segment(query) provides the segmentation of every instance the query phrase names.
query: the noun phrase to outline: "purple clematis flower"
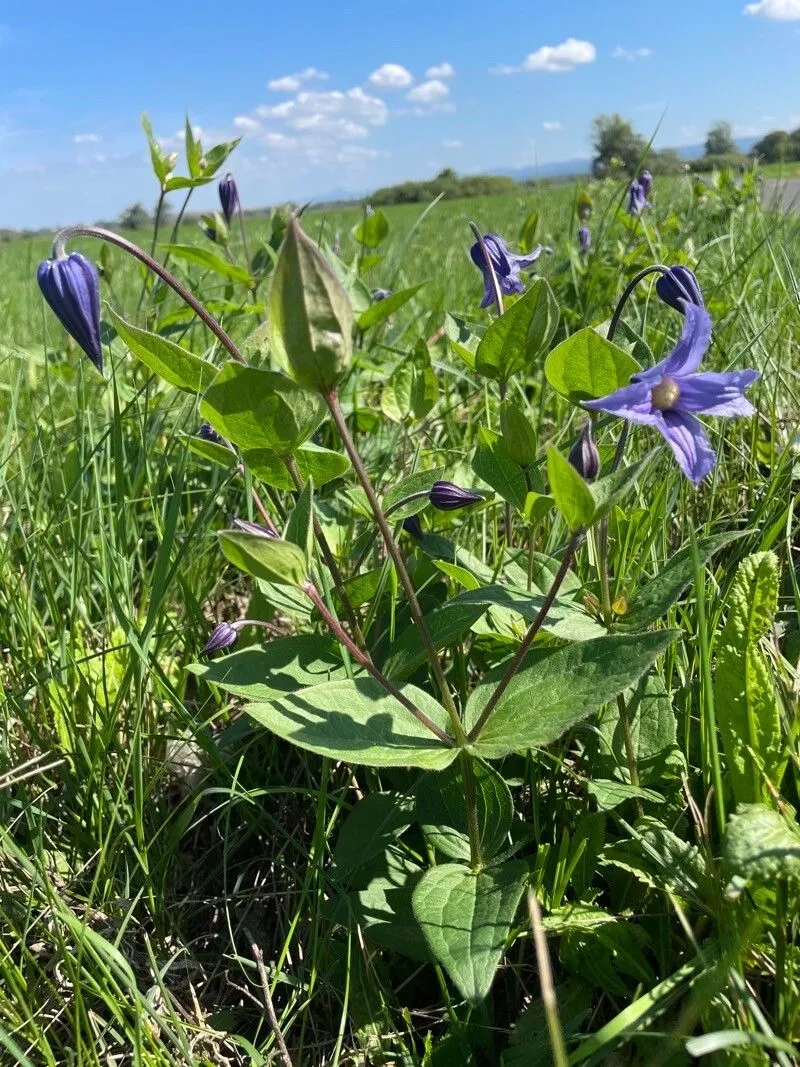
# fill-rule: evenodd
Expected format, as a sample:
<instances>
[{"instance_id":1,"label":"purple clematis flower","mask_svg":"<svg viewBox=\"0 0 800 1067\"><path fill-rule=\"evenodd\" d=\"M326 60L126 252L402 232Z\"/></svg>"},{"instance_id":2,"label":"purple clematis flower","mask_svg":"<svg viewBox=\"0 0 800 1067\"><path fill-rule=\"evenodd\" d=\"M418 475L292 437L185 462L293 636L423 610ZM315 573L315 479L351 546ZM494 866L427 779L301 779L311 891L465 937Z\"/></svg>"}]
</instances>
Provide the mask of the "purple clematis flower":
<instances>
[{"instance_id":1,"label":"purple clematis flower","mask_svg":"<svg viewBox=\"0 0 800 1067\"><path fill-rule=\"evenodd\" d=\"M81 253L74 252L67 255L58 255L41 263L37 273L38 284L48 304L62 324L102 375L103 359L100 330L100 289L98 272L93 263Z\"/></svg>"},{"instance_id":2,"label":"purple clematis flower","mask_svg":"<svg viewBox=\"0 0 800 1067\"><path fill-rule=\"evenodd\" d=\"M584 407L609 413L635 423L653 426L664 436L683 473L697 485L713 468L716 458L698 414L725 416L752 415L754 410L743 391L759 378L759 372L750 369L733 372L696 372L711 340L711 318L705 310L692 303L684 303L685 322L681 337L672 353L662 362L633 376L630 384L603 398L584 402Z\"/></svg>"},{"instance_id":3,"label":"purple clematis flower","mask_svg":"<svg viewBox=\"0 0 800 1067\"><path fill-rule=\"evenodd\" d=\"M230 223L240 204L238 190L234 179L230 173L226 173L224 177L220 180L218 187L220 202L226 223Z\"/></svg>"},{"instance_id":4,"label":"purple clematis flower","mask_svg":"<svg viewBox=\"0 0 800 1067\"><path fill-rule=\"evenodd\" d=\"M519 255L511 252L506 242L499 234L486 234L483 239L502 294L509 295L524 291L524 285L519 275L522 269L531 269L543 252L551 253L553 249L539 245L526 255ZM482 271L484 279L484 292L479 307L486 308L494 302L495 296L491 272L485 261L480 243L476 241L470 249L470 256L477 267Z\"/></svg>"},{"instance_id":5,"label":"purple clematis flower","mask_svg":"<svg viewBox=\"0 0 800 1067\"><path fill-rule=\"evenodd\" d=\"M656 283L656 292L660 299L682 314L686 302L692 303L702 308L705 306L702 294L697 278L689 268L677 264L660 276Z\"/></svg>"},{"instance_id":6,"label":"purple clematis flower","mask_svg":"<svg viewBox=\"0 0 800 1067\"><path fill-rule=\"evenodd\" d=\"M649 200L650 193L652 188L653 180L652 174L647 169L643 169L640 173L638 181L642 188L644 194L645 200Z\"/></svg>"},{"instance_id":7,"label":"purple clematis flower","mask_svg":"<svg viewBox=\"0 0 800 1067\"><path fill-rule=\"evenodd\" d=\"M579 250L582 255L587 255L591 246L591 231L586 225L579 227L578 234Z\"/></svg>"}]
</instances>

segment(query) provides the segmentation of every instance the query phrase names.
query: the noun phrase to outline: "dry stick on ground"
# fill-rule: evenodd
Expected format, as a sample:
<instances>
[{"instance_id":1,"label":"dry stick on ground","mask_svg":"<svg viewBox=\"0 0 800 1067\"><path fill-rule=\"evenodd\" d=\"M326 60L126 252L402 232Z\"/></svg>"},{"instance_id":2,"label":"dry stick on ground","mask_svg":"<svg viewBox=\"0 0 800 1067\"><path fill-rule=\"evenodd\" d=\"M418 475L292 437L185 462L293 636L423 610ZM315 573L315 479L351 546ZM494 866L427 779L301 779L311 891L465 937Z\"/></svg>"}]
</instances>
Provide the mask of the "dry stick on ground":
<instances>
[{"instance_id":1,"label":"dry stick on ground","mask_svg":"<svg viewBox=\"0 0 800 1067\"><path fill-rule=\"evenodd\" d=\"M542 1002L547 1023L553 1059L554 1067L567 1067L568 1060L559 1013L546 937L542 924L541 914L537 898L533 890L529 889L527 896L532 931L539 975Z\"/></svg>"},{"instance_id":2,"label":"dry stick on ground","mask_svg":"<svg viewBox=\"0 0 800 1067\"><path fill-rule=\"evenodd\" d=\"M269 986L269 982L264 963L263 954L248 928L244 928L244 933L250 945L251 952L256 964L265 1008L278 1048L279 1057L284 1067L294 1067L283 1037L275 1010Z\"/></svg>"}]
</instances>

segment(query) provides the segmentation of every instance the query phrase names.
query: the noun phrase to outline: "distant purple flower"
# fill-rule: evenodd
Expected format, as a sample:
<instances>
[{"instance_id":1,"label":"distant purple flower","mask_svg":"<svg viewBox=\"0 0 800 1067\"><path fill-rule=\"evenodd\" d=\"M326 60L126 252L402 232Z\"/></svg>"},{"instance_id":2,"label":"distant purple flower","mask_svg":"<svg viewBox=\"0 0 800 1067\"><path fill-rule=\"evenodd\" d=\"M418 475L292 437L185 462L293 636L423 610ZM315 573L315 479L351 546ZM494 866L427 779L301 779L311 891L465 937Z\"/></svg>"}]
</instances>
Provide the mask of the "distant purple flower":
<instances>
[{"instance_id":1,"label":"distant purple flower","mask_svg":"<svg viewBox=\"0 0 800 1067\"><path fill-rule=\"evenodd\" d=\"M656 291L661 300L681 313L684 313L685 302L691 303L701 308L705 306L700 286L693 272L687 267L678 265L670 268L666 274L662 274L656 283Z\"/></svg>"},{"instance_id":2,"label":"distant purple flower","mask_svg":"<svg viewBox=\"0 0 800 1067\"><path fill-rule=\"evenodd\" d=\"M681 338L670 355L660 363L633 376L630 384L603 398L584 402L584 407L610 413L634 423L653 426L664 436L684 474L696 485L713 469L716 456L697 414L724 416L753 415L754 409L743 393L760 375L754 370L695 373L709 347L711 335L711 319L705 310L692 303L684 303L685 322Z\"/></svg>"},{"instance_id":3,"label":"distant purple flower","mask_svg":"<svg viewBox=\"0 0 800 1067\"><path fill-rule=\"evenodd\" d=\"M215 652L231 647L236 641L238 637L238 629L233 625L226 622L220 622L214 628L202 650L202 655L210 655Z\"/></svg>"},{"instance_id":4,"label":"distant purple flower","mask_svg":"<svg viewBox=\"0 0 800 1067\"><path fill-rule=\"evenodd\" d=\"M236 530L272 539L278 539L278 535L264 525L254 522L234 517L231 521L231 526Z\"/></svg>"},{"instance_id":5,"label":"distant purple flower","mask_svg":"<svg viewBox=\"0 0 800 1067\"><path fill-rule=\"evenodd\" d=\"M639 183L641 186L644 194L645 200L649 200L650 193L652 188L653 180L652 174L647 169L643 169L639 175Z\"/></svg>"},{"instance_id":6,"label":"distant purple flower","mask_svg":"<svg viewBox=\"0 0 800 1067\"><path fill-rule=\"evenodd\" d=\"M632 216L639 216L648 204L644 190L641 184L638 180L634 179L630 184L628 194L628 213Z\"/></svg>"},{"instance_id":7,"label":"distant purple flower","mask_svg":"<svg viewBox=\"0 0 800 1067\"><path fill-rule=\"evenodd\" d=\"M224 438L207 422L203 422L195 436L200 439L217 444L224 444Z\"/></svg>"},{"instance_id":8,"label":"distant purple flower","mask_svg":"<svg viewBox=\"0 0 800 1067\"><path fill-rule=\"evenodd\" d=\"M579 227L578 234L579 249L582 255L587 255L591 246L591 231L586 225Z\"/></svg>"},{"instance_id":9,"label":"distant purple flower","mask_svg":"<svg viewBox=\"0 0 800 1067\"><path fill-rule=\"evenodd\" d=\"M570 463L585 480L590 481L596 478L600 471L601 462L597 448L593 439L591 422L587 421L583 427L580 436L570 451L568 457Z\"/></svg>"},{"instance_id":10,"label":"distant purple flower","mask_svg":"<svg viewBox=\"0 0 800 1067\"><path fill-rule=\"evenodd\" d=\"M439 511L450 511L481 502L484 498L480 495L465 489L449 481L436 481L429 493L430 504Z\"/></svg>"},{"instance_id":11,"label":"distant purple flower","mask_svg":"<svg viewBox=\"0 0 800 1067\"><path fill-rule=\"evenodd\" d=\"M218 188L221 207L226 223L230 224L233 217L240 205L238 190L235 181L229 172L220 180Z\"/></svg>"},{"instance_id":12,"label":"distant purple flower","mask_svg":"<svg viewBox=\"0 0 800 1067\"><path fill-rule=\"evenodd\" d=\"M48 304L58 319L101 374L103 369L103 359L100 332L100 298L99 275L93 263L81 253L75 252L68 255L61 255L40 263L37 274L38 284Z\"/></svg>"},{"instance_id":13,"label":"distant purple flower","mask_svg":"<svg viewBox=\"0 0 800 1067\"><path fill-rule=\"evenodd\" d=\"M526 255L519 255L511 252L506 242L499 234L486 234L483 239L502 294L509 295L524 291L524 285L519 276L520 270L532 268L543 252L551 253L552 249L539 245ZM470 256L477 267L482 271L484 279L484 292L479 307L486 308L494 302L495 296L490 269L485 262L480 243L476 241L470 249Z\"/></svg>"},{"instance_id":14,"label":"distant purple flower","mask_svg":"<svg viewBox=\"0 0 800 1067\"><path fill-rule=\"evenodd\" d=\"M415 539L420 540L423 536L423 532L419 518L415 514L404 519L402 523L403 530Z\"/></svg>"},{"instance_id":15,"label":"distant purple flower","mask_svg":"<svg viewBox=\"0 0 800 1067\"><path fill-rule=\"evenodd\" d=\"M377 303L393 295L393 291L389 289L376 288L371 291L372 300Z\"/></svg>"}]
</instances>

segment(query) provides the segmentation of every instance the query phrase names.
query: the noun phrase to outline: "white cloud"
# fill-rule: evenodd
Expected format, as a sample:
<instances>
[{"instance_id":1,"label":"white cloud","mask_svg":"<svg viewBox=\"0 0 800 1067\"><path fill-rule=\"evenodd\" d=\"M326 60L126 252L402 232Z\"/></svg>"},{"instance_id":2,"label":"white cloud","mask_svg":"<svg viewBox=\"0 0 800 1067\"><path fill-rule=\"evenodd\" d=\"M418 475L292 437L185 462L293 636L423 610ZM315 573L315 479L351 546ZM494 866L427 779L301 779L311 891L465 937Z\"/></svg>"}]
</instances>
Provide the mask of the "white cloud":
<instances>
[{"instance_id":1,"label":"white cloud","mask_svg":"<svg viewBox=\"0 0 800 1067\"><path fill-rule=\"evenodd\" d=\"M388 107L382 99L366 93L359 87L344 91L303 91L292 99L273 106L265 105L256 109L255 114L262 119L278 119L297 130L315 129L319 132L345 138L359 138L368 135L366 127L384 125L388 118Z\"/></svg>"},{"instance_id":2,"label":"white cloud","mask_svg":"<svg viewBox=\"0 0 800 1067\"><path fill-rule=\"evenodd\" d=\"M307 67L304 70L269 81L268 88L273 91L282 92L295 92L300 89L301 85L307 81L318 80L327 80L330 76L325 72L313 67Z\"/></svg>"},{"instance_id":3,"label":"white cloud","mask_svg":"<svg viewBox=\"0 0 800 1067\"><path fill-rule=\"evenodd\" d=\"M267 147L284 151L291 150L297 147L299 143L297 139L275 131L269 131L264 134L263 140Z\"/></svg>"},{"instance_id":4,"label":"white cloud","mask_svg":"<svg viewBox=\"0 0 800 1067\"><path fill-rule=\"evenodd\" d=\"M489 73L496 75L510 75L522 72L521 68L505 64L500 64L502 65L494 66L489 68Z\"/></svg>"},{"instance_id":5,"label":"white cloud","mask_svg":"<svg viewBox=\"0 0 800 1067\"><path fill-rule=\"evenodd\" d=\"M448 97L450 91L448 86L442 80L434 79L422 83L412 89L406 94L406 98L413 103L428 105L439 103Z\"/></svg>"},{"instance_id":6,"label":"white cloud","mask_svg":"<svg viewBox=\"0 0 800 1067\"><path fill-rule=\"evenodd\" d=\"M463 142L458 140L444 140L440 143L442 147L448 149L459 149L464 147Z\"/></svg>"},{"instance_id":7,"label":"white cloud","mask_svg":"<svg viewBox=\"0 0 800 1067\"><path fill-rule=\"evenodd\" d=\"M371 73L368 80L371 85L383 89L403 89L409 87L413 82L413 76L404 66L394 63L385 63Z\"/></svg>"},{"instance_id":8,"label":"white cloud","mask_svg":"<svg viewBox=\"0 0 800 1067\"><path fill-rule=\"evenodd\" d=\"M424 74L427 79L439 79L452 77L456 73L454 68L448 61L443 63L429 67Z\"/></svg>"},{"instance_id":9,"label":"white cloud","mask_svg":"<svg viewBox=\"0 0 800 1067\"><path fill-rule=\"evenodd\" d=\"M552 132L561 130L563 128L561 122L556 120L545 120L541 123L544 130Z\"/></svg>"},{"instance_id":10,"label":"white cloud","mask_svg":"<svg viewBox=\"0 0 800 1067\"><path fill-rule=\"evenodd\" d=\"M77 145L94 144L98 144L102 142L102 137L96 133L80 133L74 135L72 138L72 142Z\"/></svg>"},{"instance_id":11,"label":"white cloud","mask_svg":"<svg viewBox=\"0 0 800 1067\"><path fill-rule=\"evenodd\" d=\"M579 65L593 62L596 58L596 48L591 42L580 40L571 37L556 46L544 46L527 56L523 64L523 70L530 72L538 71L557 72L566 72Z\"/></svg>"},{"instance_id":12,"label":"white cloud","mask_svg":"<svg viewBox=\"0 0 800 1067\"><path fill-rule=\"evenodd\" d=\"M648 47L641 47L633 49L628 49L621 46L617 46L612 53L612 58L624 60L631 62L641 59L650 58L653 54L653 50Z\"/></svg>"},{"instance_id":13,"label":"white cloud","mask_svg":"<svg viewBox=\"0 0 800 1067\"><path fill-rule=\"evenodd\" d=\"M357 167L362 167L383 154L378 150L360 145L344 145L336 154L335 158L336 162L344 166Z\"/></svg>"},{"instance_id":14,"label":"white cloud","mask_svg":"<svg viewBox=\"0 0 800 1067\"><path fill-rule=\"evenodd\" d=\"M233 124L235 128L241 131L245 134L252 134L258 132L261 128L261 124L256 120L248 116L240 116L233 118Z\"/></svg>"},{"instance_id":15,"label":"white cloud","mask_svg":"<svg viewBox=\"0 0 800 1067\"><path fill-rule=\"evenodd\" d=\"M743 14L759 16L778 21L791 21L800 20L800 0L758 0L758 2L748 3L743 10Z\"/></svg>"}]
</instances>

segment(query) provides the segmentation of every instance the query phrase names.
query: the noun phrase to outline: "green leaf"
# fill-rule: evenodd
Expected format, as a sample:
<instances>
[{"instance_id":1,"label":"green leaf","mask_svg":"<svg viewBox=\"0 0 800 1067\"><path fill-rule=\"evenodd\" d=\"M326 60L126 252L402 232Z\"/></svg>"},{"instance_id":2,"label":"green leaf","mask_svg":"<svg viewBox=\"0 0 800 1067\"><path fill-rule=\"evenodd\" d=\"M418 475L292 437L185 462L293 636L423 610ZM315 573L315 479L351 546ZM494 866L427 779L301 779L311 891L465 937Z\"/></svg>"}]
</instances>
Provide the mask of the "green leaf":
<instances>
[{"instance_id":1,"label":"green leaf","mask_svg":"<svg viewBox=\"0 0 800 1067\"><path fill-rule=\"evenodd\" d=\"M499 758L515 751L548 745L595 710L634 684L681 632L667 630L637 635L612 635L555 649L534 650L506 689L474 745L475 753L487 759ZM475 725L503 672L502 665L484 678L471 695L467 703L465 717L468 731Z\"/></svg>"},{"instance_id":2,"label":"green leaf","mask_svg":"<svg viewBox=\"0 0 800 1067\"><path fill-rule=\"evenodd\" d=\"M170 244L162 246L174 258L203 268L226 278L235 283L241 284L249 288L253 288L255 284L254 280L247 270L220 257L206 248L193 245Z\"/></svg>"},{"instance_id":3,"label":"green leaf","mask_svg":"<svg viewBox=\"0 0 800 1067\"><path fill-rule=\"evenodd\" d=\"M318 635L301 635L272 640L262 647L246 648L221 657L210 662L190 664L187 669L208 683L225 691L252 701L265 701L342 676L345 670L334 639Z\"/></svg>"},{"instance_id":4,"label":"green leaf","mask_svg":"<svg viewBox=\"0 0 800 1067\"><path fill-rule=\"evenodd\" d=\"M411 357L414 370L411 398L411 409L414 416L418 419L424 418L435 405L439 394L438 380L431 364L430 353L426 342L420 338L416 344Z\"/></svg>"},{"instance_id":5,"label":"green leaf","mask_svg":"<svg viewBox=\"0 0 800 1067\"><path fill-rule=\"evenodd\" d=\"M289 542L295 544L303 551L307 564L310 565L313 551L314 537L313 520L314 516L313 493L313 480L308 480L299 496L289 517L285 532L285 539Z\"/></svg>"},{"instance_id":6,"label":"green leaf","mask_svg":"<svg viewBox=\"0 0 800 1067\"><path fill-rule=\"evenodd\" d=\"M651 673L640 680L636 688L625 694L628 720L628 734L642 785L653 785L676 778L685 767L685 762L677 743L677 722L671 699L660 676ZM617 704L611 701L601 712L598 719L598 750L591 758L591 768L595 776L605 778L628 773L628 763L626 739Z\"/></svg>"},{"instance_id":7,"label":"green leaf","mask_svg":"<svg viewBox=\"0 0 800 1067\"><path fill-rule=\"evenodd\" d=\"M486 324L477 324L447 313L445 317L445 333L451 348L462 360L471 371L475 371L475 358L478 347L487 329Z\"/></svg>"},{"instance_id":8,"label":"green leaf","mask_svg":"<svg viewBox=\"0 0 800 1067\"><path fill-rule=\"evenodd\" d=\"M320 486L340 477L350 469L350 461L345 454L326 449L307 440L294 451L295 462L304 481L313 480L315 486ZM295 489L293 480L286 469L285 463L278 453L269 449L253 449L243 451L244 462L253 475L265 484L288 491Z\"/></svg>"},{"instance_id":9,"label":"green leaf","mask_svg":"<svg viewBox=\"0 0 800 1067\"><path fill-rule=\"evenodd\" d=\"M399 792L370 793L358 801L342 825L333 853L332 876L338 880L345 880L383 853L414 821L414 800Z\"/></svg>"},{"instance_id":10,"label":"green leaf","mask_svg":"<svg viewBox=\"0 0 800 1067\"><path fill-rule=\"evenodd\" d=\"M269 303L269 324L272 352L282 365L289 370L299 383L322 393L335 387L352 360L353 330L353 314L349 297L321 252L300 228L297 218L293 217L289 224L273 275Z\"/></svg>"},{"instance_id":11,"label":"green leaf","mask_svg":"<svg viewBox=\"0 0 800 1067\"><path fill-rule=\"evenodd\" d=\"M393 370L385 387L381 390L380 401L381 410L386 417L394 422L403 422L411 412L411 399L414 377L414 366L412 361L409 357L400 361Z\"/></svg>"},{"instance_id":12,"label":"green leaf","mask_svg":"<svg viewBox=\"0 0 800 1067\"><path fill-rule=\"evenodd\" d=\"M475 873L460 864L444 864L426 871L413 893L412 904L414 913L431 951L443 966L463 997L474 1005L479 1004L488 993L512 928L518 907L528 876L528 864L524 861L515 861Z\"/></svg>"},{"instance_id":13,"label":"green leaf","mask_svg":"<svg viewBox=\"0 0 800 1067\"><path fill-rule=\"evenodd\" d=\"M306 582L308 569L304 553L296 544L238 530L224 530L219 533L222 550L227 559L241 570L253 576L278 585L302 586Z\"/></svg>"},{"instance_id":14,"label":"green leaf","mask_svg":"<svg viewBox=\"0 0 800 1067\"><path fill-rule=\"evenodd\" d=\"M527 522L533 525L540 521L555 505L555 501L552 496L532 492L526 494L525 502L522 512L523 516Z\"/></svg>"},{"instance_id":15,"label":"green leaf","mask_svg":"<svg viewBox=\"0 0 800 1067\"><path fill-rule=\"evenodd\" d=\"M365 331L385 321L400 308L413 298L425 283L421 283L412 287L394 292L391 296L379 301L373 302L371 306L361 314L358 320L358 325L361 330Z\"/></svg>"},{"instance_id":16,"label":"green leaf","mask_svg":"<svg viewBox=\"0 0 800 1067\"><path fill-rule=\"evenodd\" d=\"M206 177L199 177L195 178L177 175L173 175L168 177L164 185L165 191L175 191L198 188L207 185L211 179Z\"/></svg>"},{"instance_id":17,"label":"green leaf","mask_svg":"<svg viewBox=\"0 0 800 1067\"><path fill-rule=\"evenodd\" d=\"M594 501L595 509L591 520L594 525L622 500L634 485L636 481L655 453L651 453L642 460L629 466L621 468L614 472L604 476L589 484L589 489Z\"/></svg>"},{"instance_id":18,"label":"green leaf","mask_svg":"<svg viewBox=\"0 0 800 1067\"><path fill-rule=\"evenodd\" d=\"M535 462L537 451L537 441L535 432L528 417L517 404L507 398L501 405L500 414L500 421L503 443L508 454L512 461L524 468Z\"/></svg>"},{"instance_id":19,"label":"green leaf","mask_svg":"<svg viewBox=\"0 0 800 1067\"><path fill-rule=\"evenodd\" d=\"M495 319L487 329L477 348L475 355L475 370L480 374L493 380L505 382L515 373L531 366L547 349L557 328L559 317L558 304L546 280L540 277L534 280L526 292L502 315Z\"/></svg>"},{"instance_id":20,"label":"green leaf","mask_svg":"<svg viewBox=\"0 0 800 1067\"><path fill-rule=\"evenodd\" d=\"M371 215L366 215L362 221L353 229L353 236L356 242L368 248L376 248L385 240L389 233L389 222L382 210L378 209Z\"/></svg>"},{"instance_id":21,"label":"green leaf","mask_svg":"<svg viewBox=\"0 0 800 1067\"><path fill-rule=\"evenodd\" d=\"M152 168L161 186L165 184L175 164L177 156L168 156L161 147L153 132L152 125L147 114L143 113L141 119L141 123L147 139L150 152Z\"/></svg>"},{"instance_id":22,"label":"green leaf","mask_svg":"<svg viewBox=\"0 0 800 1067\"><path fill-rule=\"evenodd\" d=\"M222 142L214 146L207 150L201 162L203 174L207 181L215 174L239 144L242 138L239 137L227 142Z\"/></svg>"},{"instance_id":23,"label":"green leaf","mask_svg":"<svg viewBox=\"0 0 800 1067\"><path fill-rule=\"evenodd\" d=\"M511 459L500 435L484 427L479 430L478 443L472 462L472 468L476 475L488 484L505 500L521 511L524 509L527 493L527 486L522 468Z\"/></svg>"},{"instance_id":24,"label":"green leaf","mask_svg":"<svg viewBox=\"0 0 800 1067\"><path fill-rule=\"evenodd\" d=\"M660 804L664 803L664 796L652 790L631 785L630 783L606 779L593 779L587 782L588 793L595 798L600 811L610 810L630 799L638 799L646 802Z\"/></svg>"},{"instance_id":25,"label":"green leaf","mask_svg":"<svg viewBox=\"0 0 800 1067\"><path fill-rule=\"evenodd\" d=\"M778 789L788 758L782 735L782 701L775 684L773 670L760 644L771 630L777 608L780 572L778 559L772 551L749 555L739 565L727 599L728 614L726 623L716 642L716 670L714 684L714 700L717 711L717 718L735 798L738 803L755 803L769 798L768 781Z\"/></svg>"},{"instance_id":26,"label":"green leaf","mask_svg":"<svg viewBox=\"0 0 800 1067\"><path fill-rule=\"evenodd\" d=\"M716 887L711 884L705 858L698 847L681 838L655 817L639 818L632 829L633 838L614 842L603 849L602 861L632 873L645 885L663 892L675 893L703 908Z\"/></svg>"},{"instance_id":27,"label":"green leaf","mask_svg":"<svg viewBox=\"0 0 800 1067\"><path fill-rule=\"evenodd\" d=\"M694 567L691 544L677 552L654 579L632 597L627 614L620 620L626 628L641 629L662 618L694 579ZM722 547L746 535L746 532L732 532L698 540L697 549L701 564L705 563Z\"/></svg>"},{"instance_id":28,"label":"green leaf","mask_svg":"<svg viewBox=\"0 0 800 1067\"><path fill-rule=\"evenodd\" d=\"M560 343L548 356L545 362L545 374L550 385L574 404L578 404L582 401L606 396L629 383L631 376L640 370L639 364L627 353L602 337L593 328L584 328Z\"/></svg>"},{"instance_id":29,"label":"green leaf","mask_svg":"<svg viewBox=\"0 0 800 1067\"><path fill-rule=\"evenodd\" d=\"M202 176L201 160L202 158L202 147L199 140L195 139L193 129L188 114L185 119L185 151L188 169L192 178L197 178Z\"/></svg>"},{"instance_id":30,"label":"green leaf","mask_svg":"<svg viewBox=\"0 0 800 1067\"><path fill-rule=\"evenodd\" d=\"M246 709L250 716L279 736L301 748L351 763L382 767L419 767L427 769L444 769L457 756L458 750L441 742L373 678L329 682L299 691L273 703L248 705ZM400 691L443 730L449 725L446 712L430 695L413 686L406 686Z\"/></svg>"},{"instance_id":31,"label":"green leaf","mask_svg":"<svg viewBox=\"0 0 800 1067\"><path fill-rule=\"evenodd\" d=\"M438 467L430 470L418 471L406 477L392 483L392 487L385 492L382 499L383 510L392 512L390 517L393 522L397 522L405 518L420 513L427 505L429 500L425 497L420 497L398 508L395 507L403 498L420 493L428 493L436 482L443 479L447 471L447 467Z\"/></svg>"},{"instance_id":32,"label":"green leaf","mask_svg":"<svg viewBox=\"0 0 800 1067\"><path fill-rule=\"evenodd\" d=\"M202 393L216 376L217 368L211 363L191 353L171 340L130 325L106 303L106 310L118 334L129 350L154 373L170 384L188 392Z\"/></svg>"},{"instance_id":33,"label":"green leaf","mask_svg":"<svg viewBox=\"0 0 800 1067\"><path fill-rule=\"evenodd\" d=\"M247 451L264 448L283 454L292 453L317 429L325 415L325 404L319 396L306 390L281 373L245 366L231 361L223 367L207 390L200 405L200 413L220 434Z\"/></svg>"},{"instance_id":34,"label":"green leaf","mask_svg":"<svg viewBox=\"0 0 800 1067\"><path fill-rule=\"evenodd\" d=\"M557 506L572 532L591 524L595 511L595 501L589 486L564 456L553 447L547 449L547 468L551 494Z\"/></svg>"},{"instance_id":35,"label":"green leaf","mask_svg":"<svg viewBox=\"0 0 800 1067\"><path fill-rule=\"evenodd\" d=\"M740 804L729 821L723 843L723 859L731 879L726 891L727 896L738 897L747 885L773 885L780 880L800 881L800 836L797 827L765 804Z\"/></svg>"},{"instance_id":36,"label":"green leaf","mask_svg":"<svg viewBox=\"0 0 800 1067\"><path fill-rule=\"evenodd\" d=\"M197 455L208 461L227 468L237 462L237 455L233 450L224 445L211 441L206 440L195 435L184 435L184 440L189 449Z\"/></svg>"},{"instance_id":37,"label":"green leaf","mask_svg":"<svg viewBox=\"0 0 800 1067\"><path fill-rule=\"evenodd\" d=\"M417 791L416 806L417 819L429 843L448 858L469 862L471 856L466 813L464 773L459 760L445 770L424 776ZM511 794L502 776L489 765L480 760L472 760L481 857L486 864L507 846L513 815L513 804Z\"/></svg>"},{"instance_id":38,"label":"green leaf","mask_svg":"<svg viewBox=\"0 0 800 1067\"><path fill-rule=\"evenodd\" d=\"M520 229L518 244L520 248L533 250L535 244L540 215L538 211L532 211L525 219Z\"/></svg>"}]
</instances>

